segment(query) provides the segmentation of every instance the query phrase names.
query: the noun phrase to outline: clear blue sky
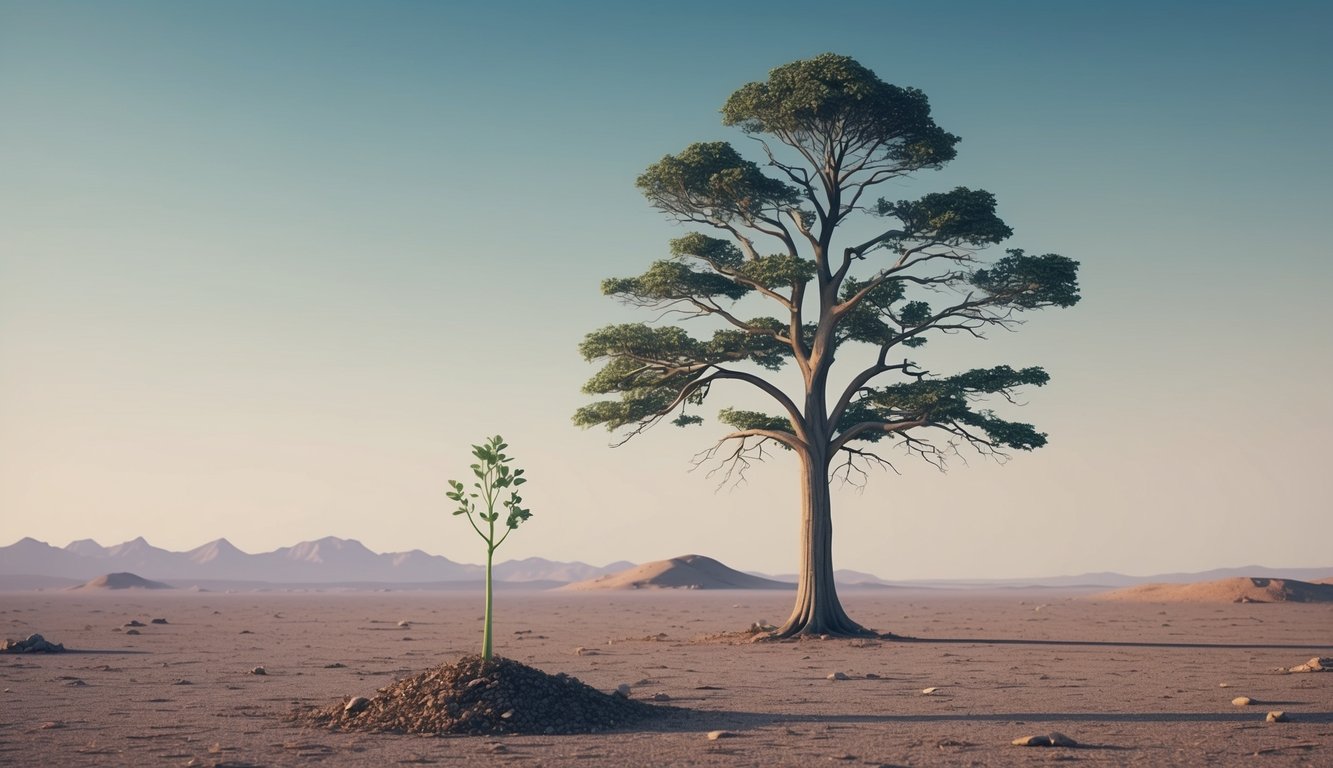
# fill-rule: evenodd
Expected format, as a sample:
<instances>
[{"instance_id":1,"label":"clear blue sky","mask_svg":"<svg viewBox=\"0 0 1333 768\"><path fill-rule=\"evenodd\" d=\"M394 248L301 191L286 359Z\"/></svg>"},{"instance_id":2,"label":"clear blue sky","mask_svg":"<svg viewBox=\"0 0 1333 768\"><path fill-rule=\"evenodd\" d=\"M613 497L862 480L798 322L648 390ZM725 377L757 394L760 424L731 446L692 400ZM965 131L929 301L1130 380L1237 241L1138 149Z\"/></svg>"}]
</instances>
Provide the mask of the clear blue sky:
<instances>
[{"instance_id":1,"label":"clear blue sky","mask_svg":"<svg viewBox=\"0 0 1333 768\"><path fill-rule=\"evenodd\" d=\"M718 110L730 92L781 64L827 51L852 55L890 82L925 89L940 125L964 138L952 166L883 190L896 199L963 184L995 192L1017 246L1081 260L1085 301L1073 310L1035 314L1021 332L984 342L926 346L918 359L940 373L995 363L1043 364L1054 378L1021 413L1051 434L1050 446L999 468L978 459L943 474L913 463L835 496L836 564L894 578L1013 576L1108 570L1143 573L1246 564L1326 566L1331 487L1326 447L1332 430L1333 326L1323 311L1333 280L1327 224L1333 205L1332 5L1317 2L1107 3L834 3L0 2L0 545L28 535L60 545L85 536L110 544L139 535L178 550L222 536L253 552L327 535L356 537L380 552L418 548L475 563L479 541L448 512L444 480L467 472L468 444L500 431L528 470L534 519L507 543L501 556L643 561L698 551L742 568L791 573L797 565L797 485L794 461L782 455L736 490L720 492L688 462L720 429L662 427L613 452L606 433L569 425L591 367L575 353L583 334L602 324L645 318L598 295L601 278L637 274L679 233L636 193L633 179L654 160L698 140L748 141L720 125Z\"/></svg>"}]
</instances>

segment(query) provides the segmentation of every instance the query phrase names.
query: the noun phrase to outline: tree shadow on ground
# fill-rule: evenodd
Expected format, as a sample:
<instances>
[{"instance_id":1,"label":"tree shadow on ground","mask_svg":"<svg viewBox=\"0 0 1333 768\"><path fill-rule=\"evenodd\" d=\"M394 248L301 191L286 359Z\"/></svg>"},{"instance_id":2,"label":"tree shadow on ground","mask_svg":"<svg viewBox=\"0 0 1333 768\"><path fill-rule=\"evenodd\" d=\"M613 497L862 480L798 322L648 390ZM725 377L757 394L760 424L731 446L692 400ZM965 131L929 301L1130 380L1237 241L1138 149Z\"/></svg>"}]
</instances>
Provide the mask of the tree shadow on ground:
<instances>
[{"instance_id":1,"label":"tree shadow on ground","mask_svg":"<svg viewBox=\"0 0 1333 768\"><path fill-rule=\"evenodd\" d=\"M1332 644L1233 643L1217 643L1150 641L1111 641L993 638L939 638L904 636L886 633L880 635L880 639L888 642L908 644L960 644L983 645L1024 645L1047 646L1147 648L1168 648L1225 650L1229 649L1244 650L1267 649L1276 650L1323 651L1333 650Z\"/></svg>"},{"instance_id":2,"label":"tree shadow on ground","mask_svg":"<svg viewBox=\"0 0 1333 768\"><path fill-rule=\"evenodd\" d=\"M1036 727L1060 723L1235 723L1254 724L1257 716L1262 725L1263 716L1253 707L1247 711L1231 712L1016 712L941 714L875 714L859 713L811 714L794 712L773 713L726 710L675 709L625 730L639 732L679 732L725 730L740 732L778 726L809 725L892 725L935 723L985 723L1024 724ZM1326 725L1333 724L1333 712L1288 713L1292 722ZM1297 702L1265 702L1264 704L1297 704Z\"/></svg>"}]
</instances>

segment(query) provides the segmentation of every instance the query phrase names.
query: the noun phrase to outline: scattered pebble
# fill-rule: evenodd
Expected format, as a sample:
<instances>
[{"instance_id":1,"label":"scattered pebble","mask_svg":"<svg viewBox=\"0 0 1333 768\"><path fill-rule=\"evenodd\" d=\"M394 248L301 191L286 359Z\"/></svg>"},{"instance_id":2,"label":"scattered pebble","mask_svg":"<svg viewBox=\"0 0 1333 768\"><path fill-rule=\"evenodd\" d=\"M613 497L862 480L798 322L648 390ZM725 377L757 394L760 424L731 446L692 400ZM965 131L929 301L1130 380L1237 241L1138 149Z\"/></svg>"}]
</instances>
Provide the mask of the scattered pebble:
<instances>
[{"instance_id":1,"label":"scattered pebble","mask_svg":"<svg viewBox=\"0 0 1333 768\"><path fill-rule=\"evenodd\" d=\"M833 680L840 681L849 679L847 675L844 672L838 671L836 672L830 673L827 677L828 680Z\"/></svg>"},{"instance_id":2,"label":"scattered pebble","mask_svg":"<svg viewBox=\"0 0 1333 768\"><path fill-rule=\"evenodd\" d=\"M668 701L672 698L669 695L663 692L657 692L651 697L653 701Z\"/></svg>"},{"instance_id":3,"label":"scattered pebble","mask_svg":"<svg viewBox=\"0 0 1333 768\"><path fill-rule=\"evenodd\" d=\"M65 685L71 687L86 687L88 684L84 680L75 678L66 682Z\"/></svg>"},{"instance_id":4,"label":"scattered pebble","mask_svg":"<svg viewBox=\"0 0 1333 768\"><path fill-rule=\"evenodd\" d=\"M935 693L941 689L938 687L929 687L921 690L922 695L931 695Z\"/></svg>"},{"instance_id":5,"label":"scattered pebble","mask_svg":"<svg viewBox=\"0 0 1333 768\"><path fill-rule=\"evenodd\" d=\"M123 625L125 627L142 627L147 626L141 622L136 619L129 622Z\"/></svg>"},{"instance_id":6,"label":"scattered pebble","mask_svg":"<svg viewBox=\"0 0 1333 768\"><path fill-rule=\"evenodd\" d=\"M264 666L255 666L250 672L251 675L258 675L260 676L267 675L267 672Z\"/></svg>"},{"instance_id":7,"label":"scattered pebble","mask_svg":"<svg viewBox=\"0 0 1333 768\"><path fill-rule=\"evenodd\" d=\"M1243 696L1239 696L1230 701L1233 705L1242 707L1251 705L1254 701L1249 697Z\"/></svg>"},{"instance_id":8,"label":"scattered pebble","mask_svg":"<svg viewBox=\"0 0 1333 768\"><path fill-rule=\"evenodd\" d=\"M1229 688L1231 684L1224 682L1220 683L1219 684L1219 688Z\"/></svg>"},{"instance_id":9,"label":"scattered pebble","mask_svg":"<svg viewBox=\"0 0 1333 768\"><path fill-rule=\"evenodd\" d=\"M1037 747L1061 747L1070 748L1077 747L1078 743L1070 737L1058 732L1053 732L1046 735L1029 736L1021 737L1012 741L1011 744L1016 746Z\"/></svg>"},{"instance_id":10,"label":"scattered pebble","mask_svg":"<svg viewBox=\"0 0 1333 768\"><path fill-rule=\"evenodd\" d=\"M400 620L397 624L398 627L403 628L411 628L411 623L406 620Z\"/></svg>"},{"instance_id":11,"label":"scattered pebble","mask_svg":"<svg viewBox=\"0 0 1333 768\"><path fill-rule=\"evenodd\" d=\"M62 644L48 642L41 634L33 634L22 640L5 640L0 646L0 652L7 653L32 653L36 652L53 653L66 651Z\"/></svg>"},{"instance_id":12,"label":"scattered pebble","mask_svg":"<svg viewBox=\"0 0 1333 768\"><path fill-rule=\"evenodd\" d=\"M140 635L141 633L136 629L130 629L125 632L126 635Z\"/></svg>"},{"instance_id":13,"label":"scattered pebble","mask_svg":"<svg viewBox=\"0 0 1333 768\"><path fill-rule=\"evenodd\" d=\"M370 700L363 696L357 696L348 700L344 707L344 713L354 714L366 708L370 704Z\"/></svg>"},{"instance_id":14,"label":"scattered pebble","mask_svg":"<svg viewBox=\"0 0 1333 768\"><path fill-rule=\"evenodd\" d=\"M876 679L880 679L881 676L875 673L867 673L864 675L865 679L871 680Z\"/></svg>"},{"instance_id":15,"label":"scattered pebble","mask_svg":"<svg viewBox=\"0 0 1333 768\"><path fill-rule=\"evenodd\" d=\"M1073 748L1078 746L1077 742L1071 738L1059 732L1053 732L1048 735L1052 746L1059 747Z\"/></svg>"},{"instance_id":16,"label":"scattered pebble","mask_svg":"<svg viewBox=\"0 0 1333 768\"><path fill-rule=\"evenodd\" d=\"M324 669L339 669L344 668L347 666L340 662L334 662L329 664L324 665Z\"/></svg>"},{"instance_id":17,"label":"scattered pebble","mask_svg":"<svg viewBox=\"0 0 1333 768\"><path fill-rule=\"evenodd\" d=\"M708 740L715 740L735 737L736 734L732 732L724 730L716 730L708 732L707 736Z\"/></svg>"},{"instance_id":18,"label":"scattered pebble","mask_svg":"<svg viewBox=\"0 0 1333 768\"><path fill-rule=\"evenodd\" d=\"M623 683L618 685L615 691L616 694L623 697L629 697L631 693L631 687L628 683Z\"/></svg>"},{"instance_id":19,"label":"scattered pebble","mask_svg":"<svg viewBox=\"0 0 1333 768\"><path fill-rule=\"evenodd\" d=\"M1285 671L1295 673L1316 672L1321 672L1333 670L1333 658L1327 657L1315 657L1304 663L1294 666Z\"/></svg>"},{"instance_id":20,"label":"scattered pebble","mask_svg":"<svg viewBox=\"0 0 1333 768\"><path fill-rule=\"evenodd\" d=\"M154 618L150 620L150 624L164 625L168 624L168 620L164 618Z\"/></svg>"},{"instance_id":21,"label":"scattered pebble","mask_svg":"<svg viewBox=\"0 0 1333 768\"><path fill-rule=\"evenodd\" d=\"M1266 722L1274 723L1287 722L1288 718L1284 711L1271 711L1267 713Z\"/></svg>"}]
</instances>

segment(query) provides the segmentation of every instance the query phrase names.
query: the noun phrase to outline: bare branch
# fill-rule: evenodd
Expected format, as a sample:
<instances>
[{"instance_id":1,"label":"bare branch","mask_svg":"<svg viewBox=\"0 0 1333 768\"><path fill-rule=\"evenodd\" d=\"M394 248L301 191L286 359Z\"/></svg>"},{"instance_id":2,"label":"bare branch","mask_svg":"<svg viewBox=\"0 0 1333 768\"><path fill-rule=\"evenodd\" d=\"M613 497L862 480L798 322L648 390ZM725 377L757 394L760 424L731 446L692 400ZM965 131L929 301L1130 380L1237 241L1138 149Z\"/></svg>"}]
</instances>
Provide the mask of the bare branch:
<instances>
[{"instance_id":1,"label":"bare branch","mask_svg":"<svg viewBox=\"0 0 1333 768\"><path fill-rule=\"evenodd\" d=\"M746 483L745 475L754 462L766 460L770 455L764 448L772 441L796 450L803 450L804 443L788 440L792 436L765 430L744 430L724 436L708 449L695 454L691 461L692 468L697 469L715 461L718 465L707 472L706 476L710 478L721 475L718 490L729 485L735 486ZM735 441L731 451L722 451L725 444Z\"/></svg>"},{"instance_id":2,"label":"bare branch","mask_svg":"<svg viewBox=\"0 0 1333 768\"><path fill-rule=\"evenodd\" d=\"M859 491L863 491L869 476L868 468L888 469L898 475L902 475L893 464L872 451L844 447L841 452L847 455L843 462L834 467L830 477L839 479L846 485L850 485Z\"/></svg>"}]
</instances>

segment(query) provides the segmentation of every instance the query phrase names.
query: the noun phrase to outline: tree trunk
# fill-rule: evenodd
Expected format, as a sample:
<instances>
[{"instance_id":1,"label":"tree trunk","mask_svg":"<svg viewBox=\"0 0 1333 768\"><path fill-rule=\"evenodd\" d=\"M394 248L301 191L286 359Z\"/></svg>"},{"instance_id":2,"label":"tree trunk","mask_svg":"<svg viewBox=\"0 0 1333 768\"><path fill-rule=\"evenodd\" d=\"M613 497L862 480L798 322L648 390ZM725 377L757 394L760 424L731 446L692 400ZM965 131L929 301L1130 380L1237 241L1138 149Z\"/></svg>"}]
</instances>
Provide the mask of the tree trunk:
<instances>
[{"instance_id":1,"label":"tree trunk","mask_svg":"<svg viewBox=\"0 0 1333 768\"><path fill-rule=\"evenodd\" d=\"M817 449L802 457L801 566L796 604L790 617L775 633L776 638L803 635L862 636L875 634L850 619L841 607L834 581L832 551L832 527L827 458Z\"/></svg>"}]
</instances>

